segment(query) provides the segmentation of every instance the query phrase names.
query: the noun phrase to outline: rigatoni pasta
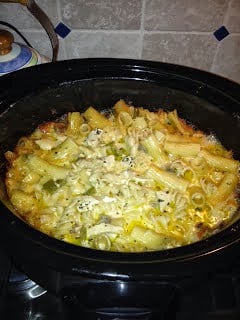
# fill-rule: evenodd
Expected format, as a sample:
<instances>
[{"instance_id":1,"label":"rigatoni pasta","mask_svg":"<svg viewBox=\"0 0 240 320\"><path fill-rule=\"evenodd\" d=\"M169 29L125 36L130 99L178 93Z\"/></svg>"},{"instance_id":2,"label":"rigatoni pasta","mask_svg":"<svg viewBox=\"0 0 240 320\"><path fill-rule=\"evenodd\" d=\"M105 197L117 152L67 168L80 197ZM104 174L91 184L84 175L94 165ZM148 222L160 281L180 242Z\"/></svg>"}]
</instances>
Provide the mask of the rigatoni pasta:
<instances>
[{"instance_id":1,"label":"rigatoni pasta","mask_svg":"<svg viewBox=\"0 0 240 320\"><path fill-rule=\"evenodd\" d=\"M9 198L15 209L24 220L35 228L55 238L77 245L102 250L129 252L139 252L166 249L190 244L212 235L230 222L238 207L239 163L217 140L197 130L178 117L177 111L168 112L161 110L153 113L147 109L134 107L120 100L108 112L108 116L92 107L81 113L71 112L55 121L42 124L29 136L20 139L14 151L8 151L5 155L8 161L8 168L6 176L6 185Z\"/></svg>"},{"instance_id":2,"label":"rigatoni pasta","mask_svg":"<svg viewBox=\"0 0 240 320\"><path fill-rule=\"evenodd\" d=\"M166 141L164 145L164 150L170 154L182 157L193 157L199 154L201 148L200 144L188 142L189 143L179 143Z\"/></svg>"},{"instance_id":3,"label":"rigatoni pasta","mask_svg":"<svg viewBox=\"0 0 240 320\"><path fill-rule=\"evenodd\" d=\"M216 155L210 153L206 150L202 150L200 154L200 156L204 158L208 164L209 164L217 169L221 171L236 172L238 168L239 164L239 162L233 159L230 159L222 156Z\"/></svg>"}]
</instances>

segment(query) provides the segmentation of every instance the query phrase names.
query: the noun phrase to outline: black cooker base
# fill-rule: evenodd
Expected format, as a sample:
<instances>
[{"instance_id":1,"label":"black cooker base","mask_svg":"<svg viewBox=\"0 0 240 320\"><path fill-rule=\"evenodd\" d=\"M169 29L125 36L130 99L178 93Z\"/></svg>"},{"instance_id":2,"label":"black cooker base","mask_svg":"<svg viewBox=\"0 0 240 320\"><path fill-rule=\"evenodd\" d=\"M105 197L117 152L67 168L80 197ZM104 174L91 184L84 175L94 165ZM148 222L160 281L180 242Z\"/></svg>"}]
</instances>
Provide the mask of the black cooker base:
<instances>
[{"instance_id":1,"label":"black cooker base","mask_svg":"<svg viewBox=\"0 0 240 320\"><path fill-rule=\"evenodd\" d=\"M121 307L103 308L99 307L96 309L89 307L83 308L79 306L77 298L71 295L66 294L63 298L58 297L48 292L29 279L12 265L6 257L2 255L0 261L0 287L1 291L0 306L0 319L15 320L63 320L76 319L77 314L77 319L90 320L171 320L240 320L240 262L238 260L234 267L221 273L217 273L204 281L200 278L198 282L191 283L188 279L182 279L177 296L172 298L165 311L161 313L162 309L156 310L151 310L137 306L137 300L135 307L127 308ZM107 295L104 299L110 299ZM158 305L161 306L161 298Z\"/></svg>"}]
</instances>

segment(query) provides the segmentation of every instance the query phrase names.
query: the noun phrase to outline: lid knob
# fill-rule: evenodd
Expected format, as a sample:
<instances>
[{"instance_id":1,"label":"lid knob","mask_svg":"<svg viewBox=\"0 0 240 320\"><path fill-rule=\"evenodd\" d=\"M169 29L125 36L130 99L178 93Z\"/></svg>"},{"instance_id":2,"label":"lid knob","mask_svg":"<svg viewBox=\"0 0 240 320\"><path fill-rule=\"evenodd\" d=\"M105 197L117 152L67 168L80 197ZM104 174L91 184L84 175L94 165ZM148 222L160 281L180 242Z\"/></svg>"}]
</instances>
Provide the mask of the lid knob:
<instances>
[{"instance_id":1,"label":"lid knob","mask_svg":"<svg viewBox=\"0 0 240 320\"><path fill-rule=\"evenodd\" d=\"M11 32L8 32L10 31L0 29L0 55L5 55L9 53L12 49L12 43L14 42L14 38Z\"/></svg>"}]
</instances>

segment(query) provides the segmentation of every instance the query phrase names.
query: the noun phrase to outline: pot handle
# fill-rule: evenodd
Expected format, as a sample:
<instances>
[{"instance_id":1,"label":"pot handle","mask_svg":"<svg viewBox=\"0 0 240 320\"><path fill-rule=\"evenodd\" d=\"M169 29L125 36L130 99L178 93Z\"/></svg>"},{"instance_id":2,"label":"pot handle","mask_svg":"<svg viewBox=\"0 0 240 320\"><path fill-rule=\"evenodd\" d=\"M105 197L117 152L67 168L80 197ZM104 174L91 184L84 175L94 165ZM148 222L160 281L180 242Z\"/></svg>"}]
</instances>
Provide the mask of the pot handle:
<instances>
[{"instance_id":1,"label":"pot handle","mask_svg":"<svg viewBox=\"0 0 240 320\"><path fill-rule=\"evenodd\" d=\"M99 320L110 320L114 319L123 320L166 320L175 319L179 297L178 288L170 283L154 281L125 281L119 280L113 281L95 280L91 281L84 280L80 283L73 285L62 290L61 295L63 301L65 317L72 319L74 315L78 314L80 319Z\"/></svg>"}]
</instances>

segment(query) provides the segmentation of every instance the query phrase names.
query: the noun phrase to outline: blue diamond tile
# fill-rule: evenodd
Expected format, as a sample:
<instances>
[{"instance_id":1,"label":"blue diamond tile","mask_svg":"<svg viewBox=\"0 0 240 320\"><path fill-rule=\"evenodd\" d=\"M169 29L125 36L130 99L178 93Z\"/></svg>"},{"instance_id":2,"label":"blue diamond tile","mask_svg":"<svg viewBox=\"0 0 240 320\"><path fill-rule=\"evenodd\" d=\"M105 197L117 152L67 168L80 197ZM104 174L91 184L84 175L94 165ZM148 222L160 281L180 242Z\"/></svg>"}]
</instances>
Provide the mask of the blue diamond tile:
<instances>
[{"instance_id":1,"label":"blue diamond tile","mask_svg":"<svg viewBox=\"0 0 240 320\"><path fill-rule=\"evenodd\" d=\"M72 30L63 23L61 22L55 27L55 31L61 38L65 38L71 31Z\"/></svg>"},{"instance_id":2,"label":"blue diamond tile","mask_svg":"<svg viewBox=\"0 0 240 320\"><path fill-rule=\"evenodd\" d=\"M230 34L229 32L225 26L221 26L220 28L216 30L213 34L218 41L221 41L222 40Z\"/></svg>"}]
</instances>

